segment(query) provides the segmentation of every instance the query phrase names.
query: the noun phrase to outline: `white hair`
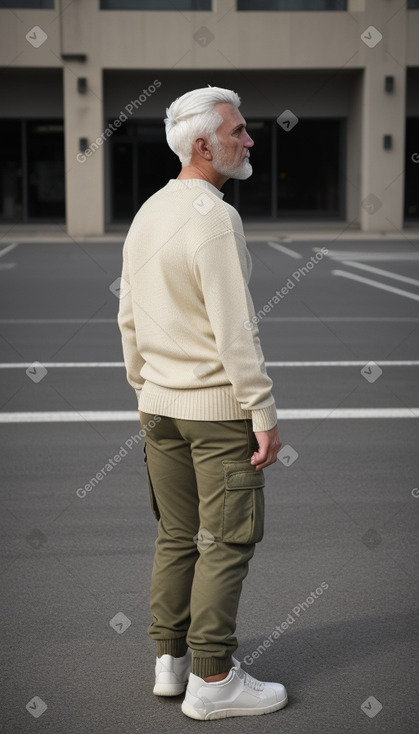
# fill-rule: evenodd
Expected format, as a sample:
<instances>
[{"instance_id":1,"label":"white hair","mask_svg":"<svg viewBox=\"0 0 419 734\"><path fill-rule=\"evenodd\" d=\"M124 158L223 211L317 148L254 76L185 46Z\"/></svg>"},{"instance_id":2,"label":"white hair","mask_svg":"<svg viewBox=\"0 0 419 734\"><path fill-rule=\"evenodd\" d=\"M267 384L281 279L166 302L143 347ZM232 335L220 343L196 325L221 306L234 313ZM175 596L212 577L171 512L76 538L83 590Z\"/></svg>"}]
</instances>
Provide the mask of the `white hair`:
<instances>
[{"instance_id":1,"label":"white hair","mask_svg":"<svg viewBox=\"0 0 419 734\"><path fill-rule=\"evenodd\" d=\"M166 111L165 125L167 142L169 146L178 156L183 166L187 165L191 162L192 148L195 139L203 134L207 135L211 145L217 146L218 141L216 130L223 121L222 116L213 109L216 104L222 102L231 104L238 108L241 102L240 98L236 92L224 88L208 86L190 91L175 100Z\"/></svg>"}]
</instances>

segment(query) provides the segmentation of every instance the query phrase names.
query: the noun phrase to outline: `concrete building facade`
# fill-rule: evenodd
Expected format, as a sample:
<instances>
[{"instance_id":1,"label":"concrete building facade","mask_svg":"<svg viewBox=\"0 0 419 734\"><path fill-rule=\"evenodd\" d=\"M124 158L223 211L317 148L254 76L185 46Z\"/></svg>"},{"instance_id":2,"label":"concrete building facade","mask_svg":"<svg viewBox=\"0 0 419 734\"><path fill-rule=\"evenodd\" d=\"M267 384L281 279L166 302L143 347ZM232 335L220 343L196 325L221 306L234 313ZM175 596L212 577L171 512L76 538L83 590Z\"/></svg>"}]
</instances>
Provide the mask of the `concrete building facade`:
<instances>
[{"instance_id":1,"label":"concrete building facade","mask_svg":"<svg viewBox=\"0 0 419 734\"><path fill-rule=\"evenodd\" d=\"M235 89L242 99L241 109L256 145L252 151L253 175L247 182L227 182L225 199L236 205L243 217L275 221L301 219L336 220L366 232L397 232L419 218L419 1L392 0L132 0L6 0L0 11L0 162L0 222L61 221L71 236L99 235L116 225L128 222L144 200L179 171L179 161L165 143L163 117L171 101L191 88L212 85Z\"/></svg>"}]
</instances>

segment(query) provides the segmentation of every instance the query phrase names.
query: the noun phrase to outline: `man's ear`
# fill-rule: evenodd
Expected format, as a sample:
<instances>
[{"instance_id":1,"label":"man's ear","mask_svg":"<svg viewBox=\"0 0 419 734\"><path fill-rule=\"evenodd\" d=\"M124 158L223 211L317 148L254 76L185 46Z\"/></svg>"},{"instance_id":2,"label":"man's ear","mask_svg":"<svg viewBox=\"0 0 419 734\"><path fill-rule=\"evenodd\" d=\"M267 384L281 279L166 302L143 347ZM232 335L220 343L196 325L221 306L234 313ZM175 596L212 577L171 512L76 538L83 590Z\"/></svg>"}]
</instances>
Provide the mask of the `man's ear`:
<instances>
[{"instance_id":1,"label":"man's ear","mask_svg":"<svg viewBox=\"0 0 419 734\"><path fill-rule=\"evenodd\" d=\"M197 156L197 157L202 158L207 161L211 161L213 158L213 156L206 138L200 137L195 140L193 146L193 150Z\"/></svg>"}]
</instances>

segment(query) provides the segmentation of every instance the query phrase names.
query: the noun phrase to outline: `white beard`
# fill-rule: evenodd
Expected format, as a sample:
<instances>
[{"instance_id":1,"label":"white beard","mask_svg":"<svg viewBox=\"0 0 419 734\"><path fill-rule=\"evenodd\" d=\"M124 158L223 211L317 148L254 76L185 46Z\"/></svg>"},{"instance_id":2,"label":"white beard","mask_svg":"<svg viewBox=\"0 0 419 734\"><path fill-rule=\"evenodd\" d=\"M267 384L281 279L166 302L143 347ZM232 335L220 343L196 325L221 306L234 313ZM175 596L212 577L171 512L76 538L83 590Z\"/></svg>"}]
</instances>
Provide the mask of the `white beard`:
<instances>
[{"instance_id":1,"label":"white beard","mask_svg":"<svg viewBox=\"0 0 419 734\"><path fill-rule=\"evenodd\" d=\"M229 178L240 180L247 180L252 174L253 170L248 157L244 158L238 166L234 166L226 161L221 145L218 145L213 150L213 158L212 165L217 172Z\"/></svg>"}]
</instances>

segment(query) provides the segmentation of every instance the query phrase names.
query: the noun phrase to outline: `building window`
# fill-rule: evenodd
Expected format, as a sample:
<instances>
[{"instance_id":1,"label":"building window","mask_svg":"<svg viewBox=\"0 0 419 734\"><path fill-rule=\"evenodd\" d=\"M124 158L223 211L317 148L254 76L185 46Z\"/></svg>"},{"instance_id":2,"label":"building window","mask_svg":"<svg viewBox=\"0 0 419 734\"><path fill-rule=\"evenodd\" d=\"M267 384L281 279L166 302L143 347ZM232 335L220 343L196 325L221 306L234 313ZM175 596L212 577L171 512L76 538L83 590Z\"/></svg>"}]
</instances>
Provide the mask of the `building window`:
<instances>
[{"instance_id":1,"label":"building window","mask_svg":"<svg viewBox=\"0 0 419 734\"><path fill-rule=\"evenodd\" d=\"M1 4L0 8L13 9L54 9L54 0L5 0Z\"/></svg>"},{"instance_id":2,"label":"building window","mask_svg":"<svg viewBox=\"0 0 419 734\"><path fill-rule=\"evenodd\" d=\"M0 221L64 220L65 214L64 131L63 120L0 120Z\"/></svg>"},{"instance_id":3,"label":"building window","mask_svg":"<svg viewBox=\"0 0 419 734\"><path fill-rule=\"evenodd\" d=\"M211 11L211 0L100 0L100 10L130 10L169 11Z\"/></svg>"},{"instance_id":4,"label":"building window","mask_svg":"<svg viewBox=\"0 0 419 734\"><path fill-rule=\"evenodd\" d=\"M240 11L347 11L347 0L237 0L237 10Z\"/></svg>"},{"instance_id":5,"label":"building window","mask_svg":"<svg viewBox=\"0 0 419 734\"><path fill-rule=\"evenodd\" d=\"M340 119L302 119L291 132L286 132L275 123L277 132L275 185L276 189L276 216L285 218L299 216L333 218L344 217L343 205L344 195L343 187L344 151L343 137L345 128Z\"/></svg>"},{"instance_id":6,"label":"building window","mask_svg":"<svg viewBox=\"0 0 419 734\"><path fill-rule=\"evenodd\" d=\"M419 117L409 117L406 121L405 163L405 200L404 213L405 219L419 221L419 182L417 169L418 165L419 149Z\"/></svg>"},{"instance_id":7,"label":"building window","mask_svg":"<svg viewBox=\"0 0 419 734\"><path fill-rule=\"evenodd\" d=\"M23 156L22 133L20 121L6 121L0 120L0 221L5 220L21 220L23 217L23 188L22 184L23 162Z\"/></svg>"},{"instance_id":8,"label":"building window","mask_svg":"<svg viewBox=\"0 0 419 734\"><path fill-rule=\"evenodd\" d=\"M110 165L111 203L112 221L130 221L144 201L166 184L169 179L177 177L181 169L179 159L168 147L166 140L164 125L160 121L128 122L117 130L110 141Z\"/></svg>"}]
</instances>

